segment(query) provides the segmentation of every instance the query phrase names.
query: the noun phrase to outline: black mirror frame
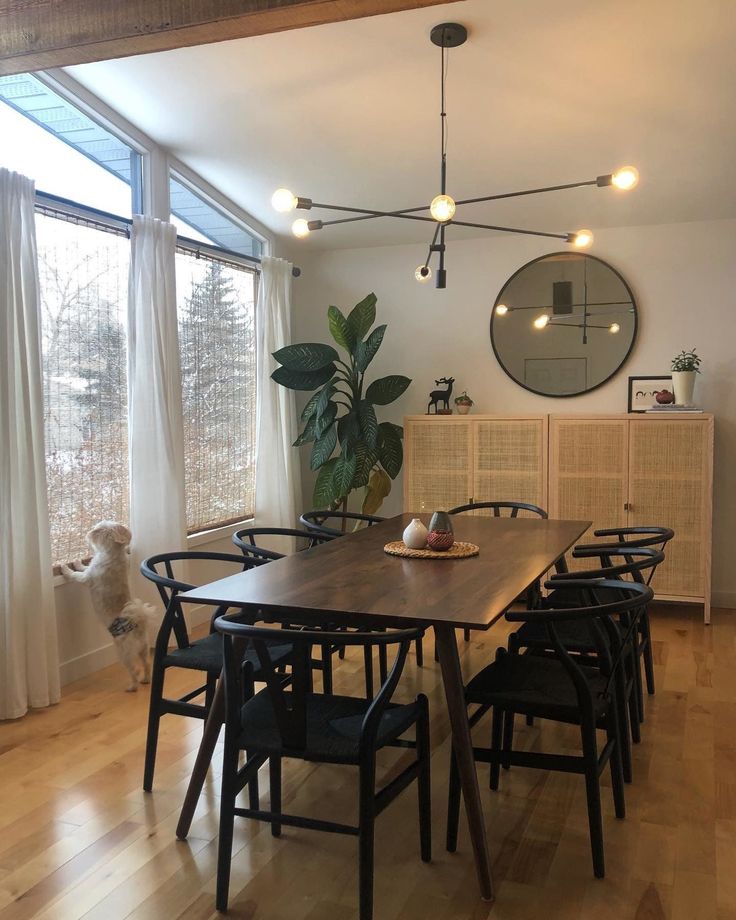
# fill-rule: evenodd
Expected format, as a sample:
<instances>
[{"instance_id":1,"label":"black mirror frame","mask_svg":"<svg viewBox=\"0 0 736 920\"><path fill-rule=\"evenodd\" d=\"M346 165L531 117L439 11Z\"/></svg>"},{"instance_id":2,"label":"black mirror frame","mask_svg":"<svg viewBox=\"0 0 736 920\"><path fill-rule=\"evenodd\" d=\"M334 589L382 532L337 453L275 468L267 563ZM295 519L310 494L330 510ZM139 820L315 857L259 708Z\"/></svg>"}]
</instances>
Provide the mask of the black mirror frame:
<instances>
[{"instance_id":1,"label":"black mirror frame","mask_svg":"<svg viewBox=\"0 0 736 920\"><path fill-rule=\"evenodd\" d=\"M506 367L496 347L493 335L493 325L496 315L496 307L503 302L501 295L511 282L522 272L530 266L553 256L573 254L568 251L556 251L546 253L527 262L514 272L503 284L494 302L489 323L489 337L494 355L499 365L509 378L517 385L528 391L547 398L570 398L583 395L592 392L605 384L621 371L632 353L638 335L638 309L637 302L629 284L620 272L606 261L596 256L582 252L574 254L589 259L595 260L605 266L615 274L624 286L630 298L634 311L634 326L630 345L621 361L614 371L601 381L586 389L572 393L558 394L545 393L520 382Z\"/></svg>"}]
</instances>

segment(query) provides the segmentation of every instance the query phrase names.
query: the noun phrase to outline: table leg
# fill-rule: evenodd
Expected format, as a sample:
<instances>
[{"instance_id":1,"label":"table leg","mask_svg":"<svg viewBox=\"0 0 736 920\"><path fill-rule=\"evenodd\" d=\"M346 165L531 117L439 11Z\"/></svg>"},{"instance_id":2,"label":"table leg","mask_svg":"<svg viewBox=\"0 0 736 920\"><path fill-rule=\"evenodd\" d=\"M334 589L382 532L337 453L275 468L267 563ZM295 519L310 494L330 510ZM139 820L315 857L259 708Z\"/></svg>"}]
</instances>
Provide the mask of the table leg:
<instances>
[{"instance_id":1,"label":"table leg","mask_svg":"<svg viewBox=\"0 0 736 920\"><path fill-rule=\"evenodd\" d=\"M180 839L186 839L206 777L225 717L225 702L224 683L221 676L217 684L199 748L176 829L176 836Z\"/></svg>"},{"instance_id":2,"label":"table leg","mask_svg":"<svg viewBox=\"0 0 736 920\"><path fill-rule=\"evenodd\" d=\"M471 737L464 694L464 687L454 628L449 625L434 624L435 634L452 732L453 745L458 766L481 895L486 900L493 900L494 896L489 852L476 769L473 757Z\"/></svg>"}]
</instances>

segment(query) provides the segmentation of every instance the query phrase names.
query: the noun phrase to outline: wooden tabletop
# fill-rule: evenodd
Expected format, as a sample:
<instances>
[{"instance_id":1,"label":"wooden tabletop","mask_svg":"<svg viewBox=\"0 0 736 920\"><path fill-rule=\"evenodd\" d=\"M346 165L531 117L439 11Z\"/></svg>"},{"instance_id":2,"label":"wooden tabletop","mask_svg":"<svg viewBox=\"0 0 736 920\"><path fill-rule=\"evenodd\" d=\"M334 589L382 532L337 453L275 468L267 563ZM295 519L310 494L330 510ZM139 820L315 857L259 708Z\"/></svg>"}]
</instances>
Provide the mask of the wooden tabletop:
<instances>
[{"instance_id":1,"label":"wooden tabletop","mask_svg":"<svg viewBox=\"0 0 736 920\"><path fill-rule=\"evenodd\" d=\"M351 617L385 618L398 623L445 623L464 628L488 628L526 587L545 573L582 535L591 524L586 521L497 518L463 515L453 518L456 539L475 543L481 548L477 557L454 560L409 559L386 555L383 551L385 543L401 538L405 525L416 515L404 514L316 547L194 589L181 595L182 600L277 612L286 608L307 616L326 613Z\"/></svg>"}]
</instances>

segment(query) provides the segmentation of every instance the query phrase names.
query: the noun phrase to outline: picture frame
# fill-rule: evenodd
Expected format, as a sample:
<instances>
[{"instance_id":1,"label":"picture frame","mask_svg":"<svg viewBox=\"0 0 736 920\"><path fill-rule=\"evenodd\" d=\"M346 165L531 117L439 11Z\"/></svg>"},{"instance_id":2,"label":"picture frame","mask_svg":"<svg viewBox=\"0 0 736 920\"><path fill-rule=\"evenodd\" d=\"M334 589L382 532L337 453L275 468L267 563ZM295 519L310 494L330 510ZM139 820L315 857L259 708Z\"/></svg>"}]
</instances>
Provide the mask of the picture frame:
<instances>
[{"instance_id":1,"label":"picture frame","mask_svg":"<svg viewBox=\"0 0 736 920\"><path fill-rule=\"evenodd\" d=\"M672 374L663 374L659 375L637 375L628 377L628 413L640 413L645 412L658 404L655 397L655 393L666 390L672 393L672 403L674 403L674 394L672 386Z\"/></svg>"}]
</instances>

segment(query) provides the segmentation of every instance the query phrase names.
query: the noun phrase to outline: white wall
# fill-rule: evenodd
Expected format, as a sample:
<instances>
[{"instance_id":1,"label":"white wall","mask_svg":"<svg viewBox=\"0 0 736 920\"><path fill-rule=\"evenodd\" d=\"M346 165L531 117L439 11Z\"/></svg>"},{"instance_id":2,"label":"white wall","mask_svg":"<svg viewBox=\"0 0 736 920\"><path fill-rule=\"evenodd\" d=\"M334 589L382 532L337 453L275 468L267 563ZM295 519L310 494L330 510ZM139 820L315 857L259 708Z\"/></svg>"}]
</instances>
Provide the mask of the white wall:
<instances>
[{"instance_id":1,"label":"white wall","mask_svg":"<svg viewBox=\"0 0 736 920\"><path fill-rule=\"evenodd\" d=\"M346 311L371 290L378 295L378 322L389 323L382 348L370 369L374 376L402 372L414 381L400 401L380 413L380 419L400 422L404 414L423 413L436 377L455 376L456 393L466 389L475 401L475 412L626 412L628 375L669 373L669 359L683 348L697 347L704 361L704 372L697 382L696 399L716 416L714 590L716 603L736 607L736 568L731 559L730 527L736 520L736 478L729 474L736 462L736 318L736 220L595 230L594 254L611 263L626 278L637 300L640 322L638 340L626 365L612 380L590 394L569 398L543 398L516 385L498 366L489 343L489 313L498 292L510 275L528 260L559 247L535 239L500 236L447 243L448 287L443 291L415 282L414 269L427 257L424 245L319 252L296 248L291 254L304 271L294 285L295 341L327 341L326 310L331 303ZM382 512L396 513L401 510L401 484L398 480ZM301 448L307 502L313 480L308 467L308 448Z\"/></svg>"}]
</instances>

